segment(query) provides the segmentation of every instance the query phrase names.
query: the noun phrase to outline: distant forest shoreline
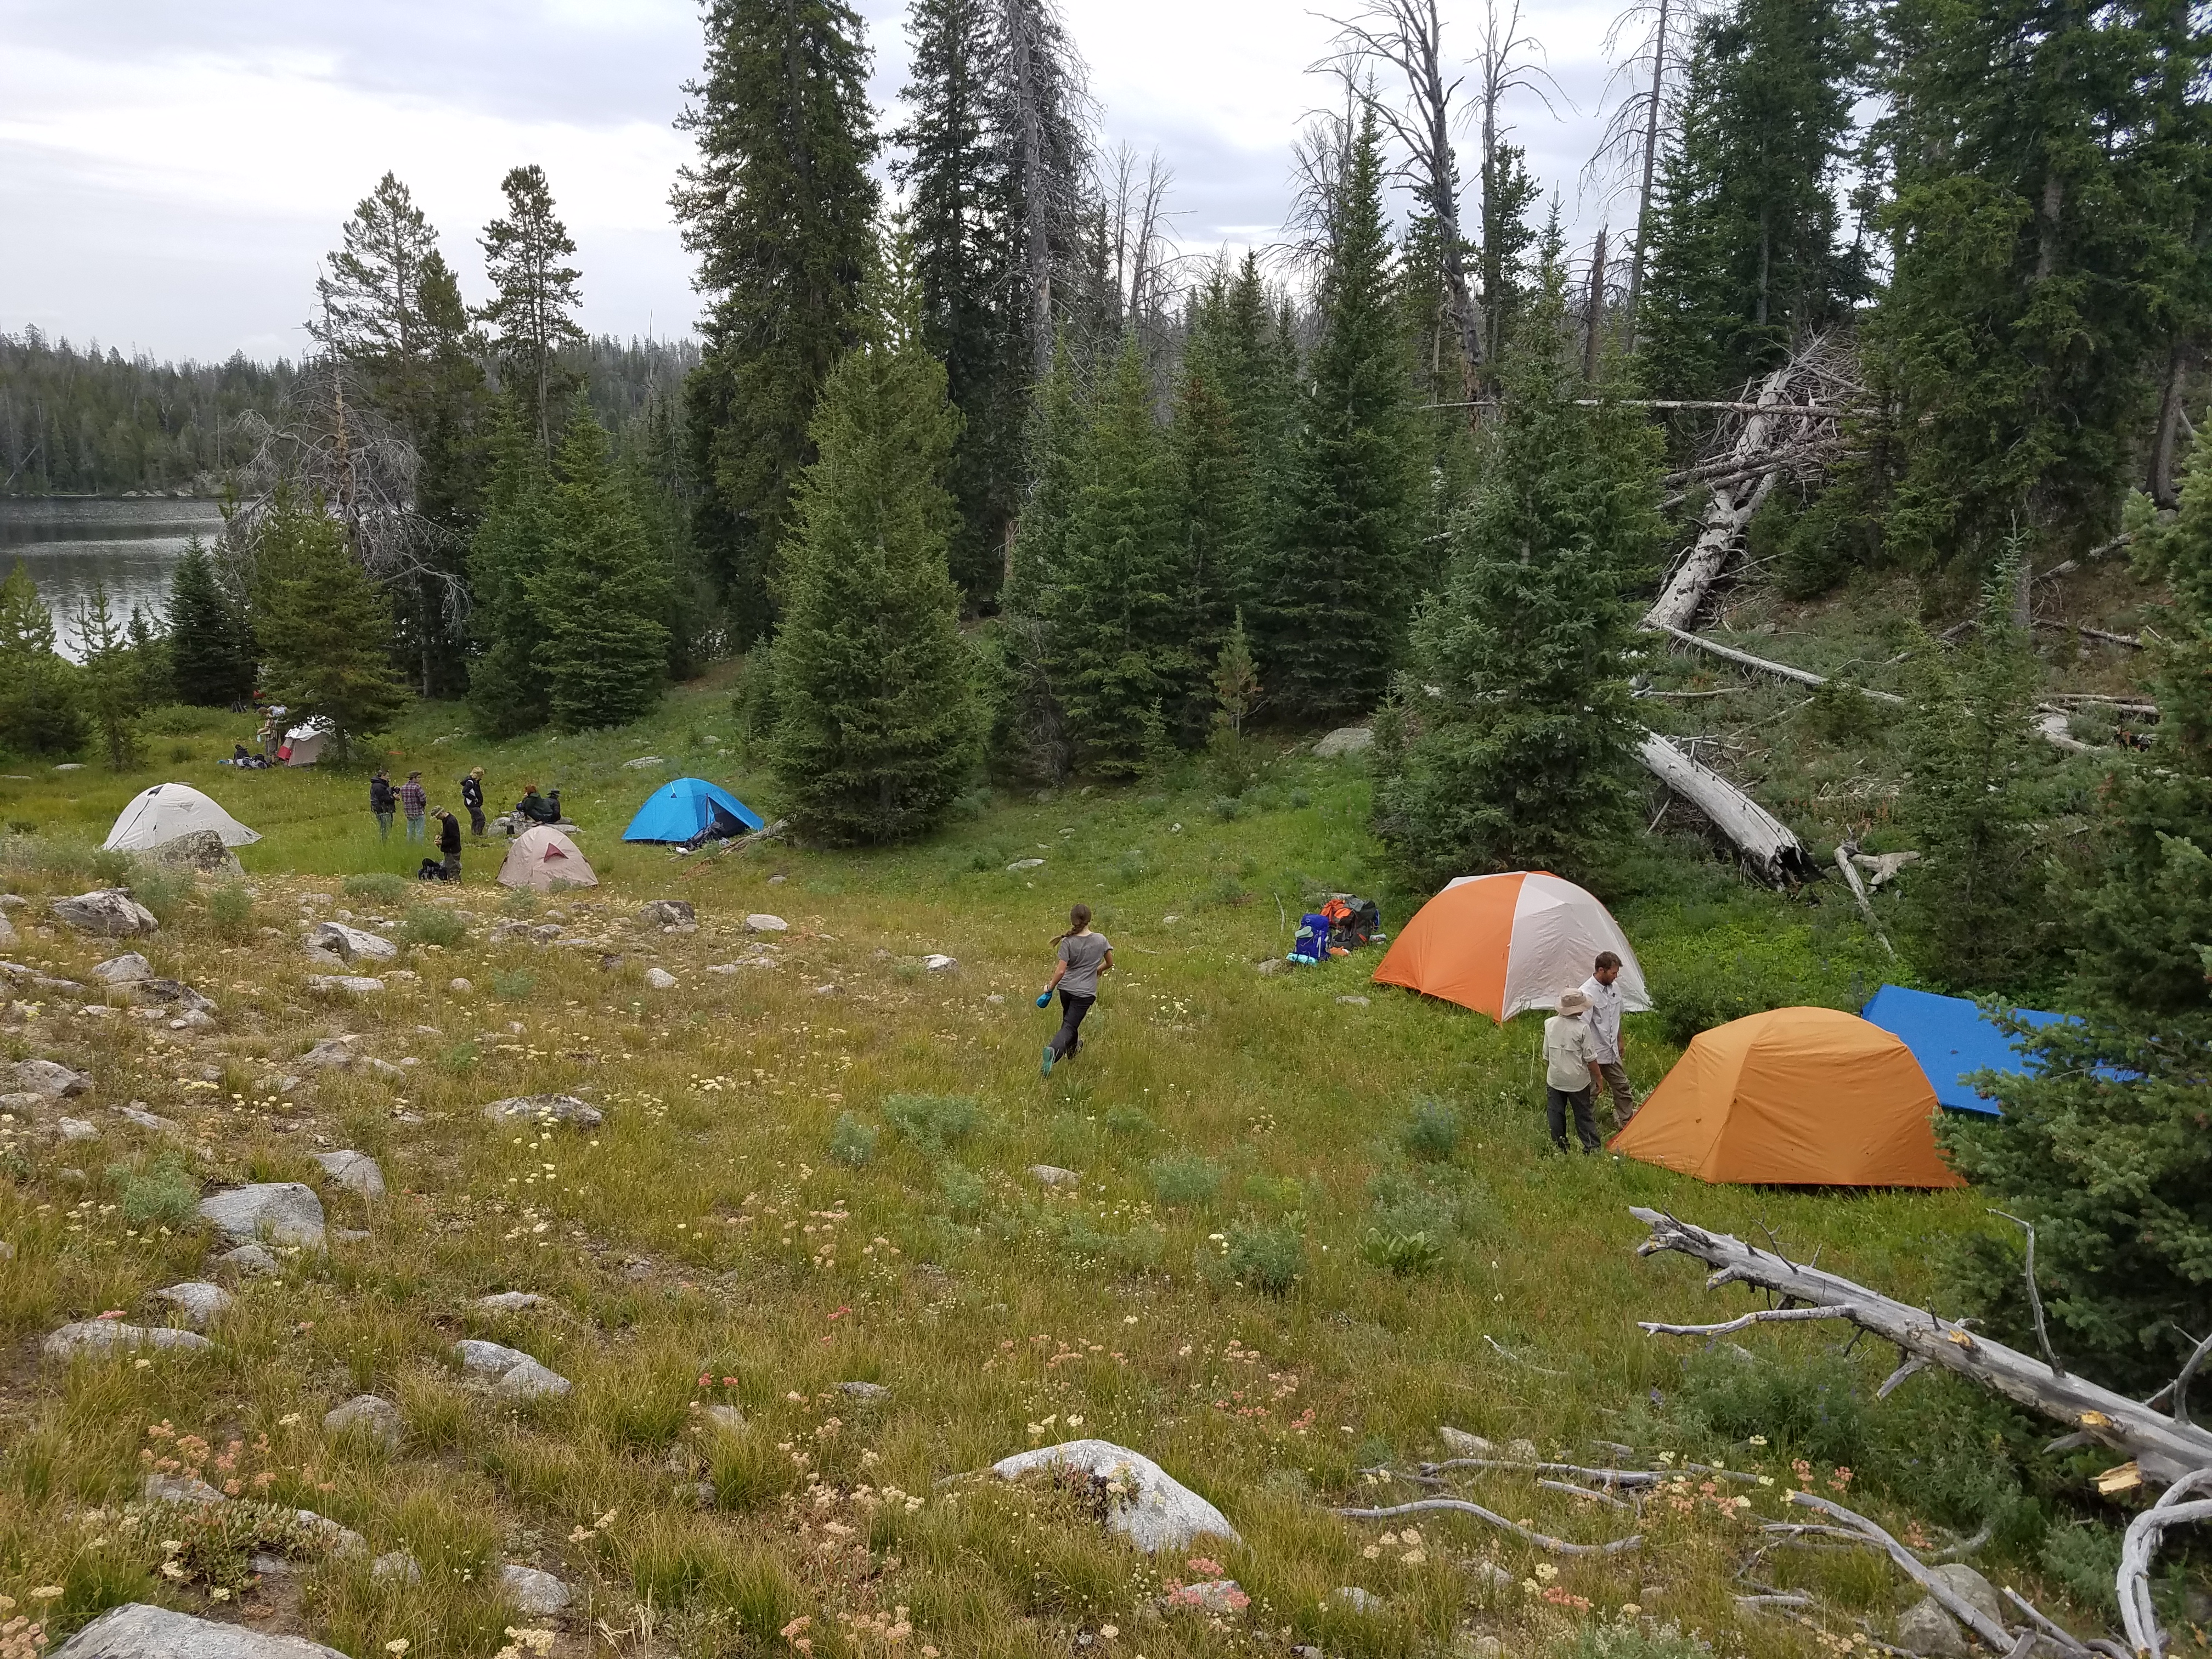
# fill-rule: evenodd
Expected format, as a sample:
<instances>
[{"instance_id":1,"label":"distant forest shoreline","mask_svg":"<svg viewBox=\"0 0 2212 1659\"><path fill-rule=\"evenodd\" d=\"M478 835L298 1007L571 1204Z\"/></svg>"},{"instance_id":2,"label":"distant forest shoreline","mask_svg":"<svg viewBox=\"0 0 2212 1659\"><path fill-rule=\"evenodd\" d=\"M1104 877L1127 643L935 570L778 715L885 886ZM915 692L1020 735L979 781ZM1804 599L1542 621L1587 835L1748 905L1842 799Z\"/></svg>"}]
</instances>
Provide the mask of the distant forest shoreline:
<instances>
[{"instance_id":1,"label":"distant forest shoreline","mask_svg":"<svg viewBox=\"0 0 2212 1659\"><path fill-rule=\"evenodd\" d=\"M219 499L225 473L246 464L291 391L300 367L289 360L260 364L238 352L222 363L168 362L50 337L33 326L17 333L0 332L0 499ZM560 353L563 366L586 380L592 410L611 430L658 395L674 395L701 353L693 339L620 341L603 335L566 347Z\"/></svg>"}]
</instances>

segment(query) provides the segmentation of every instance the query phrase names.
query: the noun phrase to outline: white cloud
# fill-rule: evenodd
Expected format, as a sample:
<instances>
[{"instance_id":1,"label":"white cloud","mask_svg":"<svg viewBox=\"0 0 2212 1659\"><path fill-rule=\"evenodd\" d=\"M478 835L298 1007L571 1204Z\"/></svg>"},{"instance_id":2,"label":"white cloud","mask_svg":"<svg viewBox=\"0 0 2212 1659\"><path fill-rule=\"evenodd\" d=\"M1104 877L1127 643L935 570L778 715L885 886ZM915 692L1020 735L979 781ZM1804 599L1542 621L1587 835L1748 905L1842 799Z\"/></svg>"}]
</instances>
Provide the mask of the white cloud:
<instances>
[{"instance_id":1,"label":"white cloud","mask_svg":"<svg viewBox=\"0 0 2212 1659\"><path fill-rule=\"evenodd\" d=\"M75 6L0 0L0 329L25 325L164 356L297 353L315 269L353 205L390 168L411 186L472 295L483 289L476 234L499 207L498 179L518 161L544 165L579 246L588 327L620 334L683 332L697 313L690 270L665 201L689 143L672 125L702 52L696 14L678 0L403 0L340 9L237 0L185 8L149 0ZM1176 228L1191 248L1269 242L1285 210L1291 138L1329 85L1304 72L1327 49L1331 26L1303 7L1251 0L1066 0L1069 29L1089 64L1109 140L1160 149L1176 173ZM1562 0L1535 18L1561 80L1585 109L1595 101L1604 11ZM1596 218L1576 210L1575 179L1595 128L1585 116L1559 126L1526 101L1519 113L1538 176L1563 185L1571 222ZM888 110L906 76L900 0L863 0L876 54L873 95ZM1446 20L1472 46L1473 0L1458 0Z\"/></svg>"}]
</instances>

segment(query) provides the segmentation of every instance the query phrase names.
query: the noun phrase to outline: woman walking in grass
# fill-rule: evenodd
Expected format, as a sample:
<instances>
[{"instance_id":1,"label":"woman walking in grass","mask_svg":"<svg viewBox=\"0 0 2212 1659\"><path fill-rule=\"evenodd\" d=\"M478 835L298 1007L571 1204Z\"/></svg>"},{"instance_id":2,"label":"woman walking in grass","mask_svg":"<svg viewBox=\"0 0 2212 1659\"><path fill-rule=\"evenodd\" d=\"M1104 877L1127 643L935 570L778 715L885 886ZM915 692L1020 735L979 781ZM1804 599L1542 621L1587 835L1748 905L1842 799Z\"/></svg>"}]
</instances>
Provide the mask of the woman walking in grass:
<instances>
[{"instance_id":1,"label":"woman walking in grass","mask_svg":"<svg viewBox=\"0 0 2212 1659\"><path fill-rule=\"evenodd\" d=\"M1063 1013L1061 1026L1043 1049L1041 1074L1048 1078L1056 1062L1074 1054L1079 1047L1079 1027L1097 999L1100 975L1114 967L1110 941L1091 928L1091 912L1086 904L1073 905L1070 915L1071 928L1056 940L1058 963L1036 1006L1048 1007L1055 988L1060 993Z\"/></svg>"}]
</instances>

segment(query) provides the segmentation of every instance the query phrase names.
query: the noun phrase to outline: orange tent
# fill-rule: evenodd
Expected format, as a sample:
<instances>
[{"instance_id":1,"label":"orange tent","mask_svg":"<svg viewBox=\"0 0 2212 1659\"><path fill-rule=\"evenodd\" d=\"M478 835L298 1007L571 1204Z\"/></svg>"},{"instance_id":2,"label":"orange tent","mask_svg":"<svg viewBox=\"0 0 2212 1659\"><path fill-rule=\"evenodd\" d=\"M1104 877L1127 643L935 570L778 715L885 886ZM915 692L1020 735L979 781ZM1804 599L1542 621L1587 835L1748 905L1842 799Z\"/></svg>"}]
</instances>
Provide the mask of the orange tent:
<instances>
[{"instance_id":1,"label":"orange tent","mask_svg":"<svg viewBox=\"0 0 2212 1659\"><path fill-rule=\"evenodd\" d=\"M1947 1188L1966 1184L1940 1158L1931 1127L1939 1106L1925 1073L1900 1039L1854 1015L1825 1008L1790 1007L1751 1016L1701 1033L1642 1108L1610 1143L1616 1152L1713 1182Z\"/></svg>"},{"instance_id":2,"label":"orange tent","mask_svg":"<svg viewBox=\"0 0 2212 1659\"><path fill-rule=\"evenodd\" d=\"M1561 993L1580 988L1591 975L1595 956L1609 950L1622 960L1618 988L1627 1012L1649 1012L1651 1007L1639 963L1623 932L1602 903L1582 888L1547 872L1515 872L1455 878L1407 921L1372 975L1374 982L1400 986L1456 1003L1503 1022L1526 1010L1551 1011Z\"/></svg>"}]
</instances>

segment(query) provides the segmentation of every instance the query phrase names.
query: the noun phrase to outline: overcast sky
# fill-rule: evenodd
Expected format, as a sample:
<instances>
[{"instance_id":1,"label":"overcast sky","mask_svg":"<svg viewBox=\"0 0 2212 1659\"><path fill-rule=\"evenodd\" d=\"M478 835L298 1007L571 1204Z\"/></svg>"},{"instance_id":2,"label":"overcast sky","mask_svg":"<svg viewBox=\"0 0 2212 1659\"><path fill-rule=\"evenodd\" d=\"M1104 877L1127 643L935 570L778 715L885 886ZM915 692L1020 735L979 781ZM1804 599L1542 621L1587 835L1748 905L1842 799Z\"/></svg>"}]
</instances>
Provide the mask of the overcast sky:
<instances>
[{"instance_id":1,"label":"overcast sky","mask_svg":"<svg viewBox=\"0 0 2212 1659\"><path fill-rule=\"evenodd\" d=\"M512 164L544 166L579 249L587 328L623 336L688 332L698 304L665 201L687 143L671 125L702 52L696 9L684 0L378 0L369 5L270 0L0 0L0 332L25 327L161 356L296 356L317 266L355 203L390 168L429 214L472 301L483 295L478 228L499 210L498 179ZM1159 148L1176 175L1176 229L1186 249L1269 244L1285 212L1291 138L1328 84L1305 71L1328 49L1331 25L1295 0L1063 0L1069 28L1089 66L1109 142ZM1565 96L1556 121L1532 98L1513 111L1538 177L1557 185L1580 236L1625 210L1577 191L1606 77L1602 40L1616 0L1526 0ZM905 77L904 0L860 0L875 57L875 101L889 111ZM1449 42L1471 52L1482 0L1444 0Z\"/></svg>"}]
</instances>

